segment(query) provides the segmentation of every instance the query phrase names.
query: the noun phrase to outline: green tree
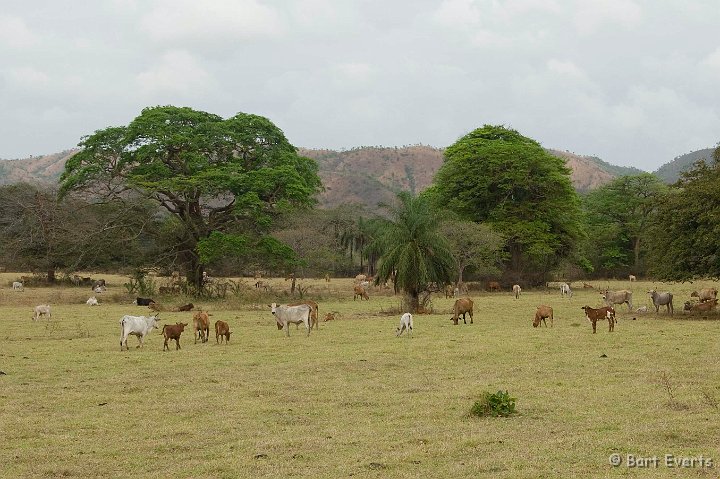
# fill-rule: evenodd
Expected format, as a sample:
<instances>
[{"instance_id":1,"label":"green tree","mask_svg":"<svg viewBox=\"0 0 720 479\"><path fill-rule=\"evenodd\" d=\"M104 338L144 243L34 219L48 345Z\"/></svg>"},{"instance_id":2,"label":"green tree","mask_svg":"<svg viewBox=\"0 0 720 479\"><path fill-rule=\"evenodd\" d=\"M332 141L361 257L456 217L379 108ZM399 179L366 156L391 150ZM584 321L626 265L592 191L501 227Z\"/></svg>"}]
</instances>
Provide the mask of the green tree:
<instances>
[{"instance_id":1,"label":"green tree","mask_svg":"<svg viewBox=\"0 0 720 479\"><path fill-rule=\"evenodd\" d=\"M414 197L406 192L398 194L398 206L390 209L392 219L386 220L379 232L375 247L380 253L378 269L375 284L383 284L394 275L396 287L402 290L408 295L410 312L418 312L420 293L427 290L431 283L444 284L450 282L455 274L454 261L449 244L439 230L440 224L438 216L431 208L428 200L423 197Z\"/></svg>"},{"instance_id":2,"label":"green tree","mask_svg":"<svg viewBox=\"0 0 720 479\"><path fill-rule=\"evenodd\" d=\"M507 239L505 247L509 255L509 266L514 272L538 270L546 271L571 254L581 236L579 201L570 181L570 172L563 160L549 154L535 141L520 135L517 131L500 126L486 125L464 136L445 151L445 160L435 177L433 187L429 193L437 205L456 212L462 219L488 224Z\"/></svg>"},{"instance_id":3,"label":"green tree","mask_svg":"<svg viewBox=\"0 0 720 479\"><path fill-rule=\"evenodd\" d=\"M495 276L501 273L500 268L505 257L503 250L505 242L502 236L494 231L488 225L475 223L471 221L445 220L442 224L441 230L446 238L452 251L458 276L457 283L462 284L464 271L468 268L474 269L476 274L487 276Z\"/></svg>"},{"instance_id":4,"label":"green tree","mask_svg":"<svg viewBox=\"0 0 720 479\"><path fill-rule=\"evenodd\" d=\"M317 172L317 165L313 160L299 156L280 129L264 117L243 113L224 119L216 115L187 108L165 106L147 108L126 127L113 127L98 131L82 139L80 152L69 160L61 177L61 192L84 191L110 198L121 197L131 191L156 202L177 219L177 250L189 281L200 287L204 265L199 250L207 260L225 252L237 252L247 246L267 247L276 252L275 244L263 239L275 216L294 207L311 206L321 185Z\"/></svg>"},{"instance_id":5,"label":"green tree","mask_svg":"<svg viewBox=\"0 0 720 479\"><path fill-rule=\"evenodd\" d=\"M698 161L691 170L681 174L681 178L671 189L670 193L661 199L653 213L648 236L648 264L650 273L664 281L686 281L704 277L720 278L720 187L720 146L715 151L714 162L710 165Z\"/></svg>"},{"instance_id":6,"label":"green tree","mask_svg":"<svg viewBox=\"0 0 720 479\"><path fill-rule=\"evenodd\" d=\"M594 266L597 271L607 274L627 273L630 266L635 274L645 273L642 255L648 234L648 226L652 213L659 201L667 194L668 188L658 177L647 172L639 175L623 176L587 194L583 199L583 207L586 217L588 236L593 239L585 256L591 258L595 258Z\"/></svg>"}]
</instances>

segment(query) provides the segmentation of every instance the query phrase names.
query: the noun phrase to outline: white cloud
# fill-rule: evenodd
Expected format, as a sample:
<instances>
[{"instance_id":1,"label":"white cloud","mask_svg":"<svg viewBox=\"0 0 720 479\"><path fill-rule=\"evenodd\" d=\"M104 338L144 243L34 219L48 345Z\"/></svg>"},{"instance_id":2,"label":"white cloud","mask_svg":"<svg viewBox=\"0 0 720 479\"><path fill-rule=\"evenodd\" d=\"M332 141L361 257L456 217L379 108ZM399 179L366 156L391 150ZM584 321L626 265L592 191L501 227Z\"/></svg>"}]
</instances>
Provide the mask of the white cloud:
<instances>
[{"instance_id":1,"label":"white cloud","mask_svg":"<svg viewBox=\"0 0 720 479\"><path fill-rule=\"evenodd\" d=\"M273 37L281 33L283 29L282 22L276 10L255 0L217 0L209 1L187 0L159 0L154 8L141 19L142 29L153 39L164 42L221 41L259 37Z\"/></svg>"},{"instance_id":2,"label":"white cloud","mask_svg":"<svg viewBox=\"0 0 720 479\"><path fill-rule=\"evenodd\" d=\"M28 27L23 19L16 16L0 15L0 45L4 45L13 48L26 48L38 44L41 38Z\"/></svg>"},{"instance_id":3,"label":"white cloud","mask_svg":"<svg viewBox=\"0 0 720 479\"><path fill-rule=\"evenodd\" d=\"M701 61L701 65L706 71L720 79L720 46L716 50L709 54Z\"/></svg>"},{"instance_id":4,"label":"white cloud","mask_svg":"<svg viewBox=\"0 0 720 479\"><path fill-rule=\"evenodd\" d=\"M145 96L159 95L163 97L175 95L190 96L194 97L199 96L216 87L212 77L192 55L185 51L175 50L165 53L158 63L147 70L136 75L135 80L136 84Z\"/></svg>"},{"instance_id":5,"label":"white cloud","mask_svg":"<svg viewBox=\"0 0 720 479\"><path fill-rule=\"evenodd\" d=\"M434 12L433 17L435 21L444 26L452 28L465 27L478 24L480 20L480 10L474 0L443 0L438 9Z\"/></svg>"},{"instance_id":6,"label":"white cloud","mask_svg":"<svg viewBox=\"0 0 720 479\"><path fill-rule=\"evenodd\" d=\"M21 67L9 68L6 72L5 76L9 84L13 84L17 89L30 90L47 87L50 83L50 79L46 73L32 67L25 66Z\"/></svg>"},{"instance_id":7,"label":"white cloud","mask_svg":"<svg viewBox=\"0 0 720 479\"><path fill-rule=\"evenodd\" d=\"M604 25L619 25L625 28L635 27L642 19L642 10L636 3L631 0L580 0L573 19L576 30L582 34L590 34L594 33Z\"/></svg>"}]
</instances>

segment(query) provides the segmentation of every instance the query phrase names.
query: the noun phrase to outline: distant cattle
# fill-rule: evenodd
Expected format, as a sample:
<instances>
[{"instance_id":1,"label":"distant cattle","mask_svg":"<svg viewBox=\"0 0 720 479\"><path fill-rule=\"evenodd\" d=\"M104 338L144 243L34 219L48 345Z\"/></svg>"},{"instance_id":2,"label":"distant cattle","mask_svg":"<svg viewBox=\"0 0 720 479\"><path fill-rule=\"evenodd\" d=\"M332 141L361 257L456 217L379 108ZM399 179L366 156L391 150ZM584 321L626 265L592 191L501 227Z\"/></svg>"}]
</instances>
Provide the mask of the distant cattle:
<instances>
[{"instance_id":1,"label":"distant cattle","mask_svg":"<svg viewBox=\"0 0 720 479\"><path fill-rule=\"evenodd\" d=\"M635 282L636 280L636 276L631 274L629 276L629 281L631 282Z\"/></svg>"},{"instance_id":2,"label":"distant cattle","mask_svg":"<svg viewBox=\"0 0 720 479\"><path fill-rule=\"evenodd\" d=\"M493 292L497 292L501 290L501 287L498 281L489 281L487 285L487 287L488 291Z\"/></svg>"},{"instance_id":3,"label":"distant cattle","mask_svg":"<svg viewBox=\"0 0 720 479\"><path fill-rule=\"evenodd\" d=\"M717 299L707 301L690 305L690 311L695 312L709 312L713 310L717 307L718 301Z\"/></svg>"},{"instance_id":4,"label":"distant cattle","mask_svg":"<svg viewBox=\"0 0 720 479\"><path fill-rule=\"evenodd\" d=\"M12 283L12 287L13 291L24 291L24 286L22 282L15 281Z\"/></svg>"},{"instance_id":5,"label":"distant cattle","mask_svg":"<svg viewBox=\"0 0 720 479\"><path fill-rule=\"evenodd\" d=\"M318 320L319 308L318 304L314 301L310 300L304 300L296 302L292 303L289 303L288 306L296 306L304 304L310 306L311 310L311 325L310 323L311 329L314 325L315 329L319 329L319 324Z\"/></svg>"},{"instance_id":6,"label":"distant cattle","mask_svg":"<svg viewBox=\"0 0 720 479\"><path fill-rule=\"evenodd\" d=\"M657 314L660 306L665 305L668 313L673 314L673 297L672 293L668 292L659 293L655 290L651 290L647 292L650 296L656 309Z\"/></svg>"},{"instance_id":7,"label":"distant cattle","mask_svg":"<svg viewBox=\"0 0 720 479\"><path fill-rule=\"evenodd\" d=\"M222 339L224 339L226 344L229 343L231 332L229 329L229 326L227 322L218 320L215 323L216 342L219 344L222 343Z\"/></svg>"},{"instance_id":8,"label":"distant cattle","mask_svg":"<svg viewBox=\"0 0 720 479\"><path fill-rule=\"evenodd\" d=\"M99 305L99 303L97 299L93 296L94 297L90 297L86 302L87 305L91 306L95 306Z\"/></svg>"},{"instance_id":9,"label":"distant cattle","mask_svg":"<svg viewBox=\"0 0 720 479\"><path fill-rule=\"evenodd\" d=\"M267 291L269 286L268 285L267 283L261 280L259 280L255 283L254 287L258 289L262 289L265 291Z\"/></svg>"},{"instance_id":10,"label":"distant cattle","mask_svg":"<svg viewBox=\"0 0 720 479\"><path fill-rule=\"evenodd\" d=\"M627 290L611 291L606 290L601 293L603 298L608 306L613 306L617 304L622 304L624 303L628 305L628 311L632 311L632 292Z\"/></svg>"},{"instance_id":11,"label":"distant cattle","mask_svg":"<svg viewBox=\"0 0 720 479\"><path fill-rule=\"evenodd\" d=\"M691 293L691 297L698 297L701 302L710 301L717 298L718 289L714 288L704 288L699 291L694 291Z\"/></svg>"},{"instance_id":12,"label":"distant cattle","mask_svg":"<svg viewBox=\"0 0 720 479\"><path fill-rule=\"evenodd\" d=\"M358 274L355 278L356 281L358 282L365 281L367 280L367 276L364 274Z\"/></svg>"},{"instance_id":13,"label":"distant cattle","mask_svg":"<svg viewBox=\"0 0 720 479\"><path fill-rule=\"evenodd\" d=\"M615 314L615 310L610 306L606 306L598 309L592 308L588 306L581 307L585 311L586 319L591 322L593 330L593 334L597 333L596 332L596 325L597 321L607 319L609 324L609 332L613 332L616 321Z\"/></svg>"},{"instance_id":14,"label":"distant cattle","mask_svg":"<svg viewBox=\"0 0 720 479\"><path fill-rule=\"evenodd\" d=\"M186 312L190 311L194 308L194 304L192 303L188 303L188 304L178 307L178 311L181 312Z\"/></svg>"},{"instance_id":15,"label":"distant cattle","mask_svg":"<svg viewBox=\"0 0 720 479\"><path fill-rule=\"evenodd\" d=\"M45 316L47 320L51 320L51 309L49 305L39 305L35 306L32 318L34 320L38 320L41 316Z\"/></svg>"},{"instance_id":16,"label":"distant cattle","mask_svg":"<svg viewBox=\"0 0 720 479\"><path fill-rule=\"evenodd\" d=\"M537 307L533 322L533 327L538 327L542 321L547 328L547 324L546 319L549 318L551 322L551 327L553 327L554 316L552 307L545 305L539 305Z\"/></svg>"},{"instance_id":17,"label":"distant cattle","mask_svg":"<svg viewBox=\"0 0 720 479\"><path fill-rule=\"evenodd\" d=\"M400 336L403 332L407 331L408 337L412 337L413 327L413 319L412 314L408 313L404 313L400 319L400 326L396 330L396 337Z\"/></svg>"},{"instance_id":18,"label":"distant cattle","mask_svg":"<svg viewBox=\"0 0 720 479\"><path fill-rule=\"evenodd\" d=\"M121 350L122 352L124 344L126 350L128 349L127 344L127 339L129 335L134 335L138 337L139 343L138 348L143 347L145 337L153 328L157 327L157 320L158 314L148 317L144 316L136 316L126 315L122 317L120 321L121 327L121 336L120 340Z\"/></svg>"},{"instance_id":19,"label":"distant cattle","mask_svg":"<svg viewBox=\"0 0 720 479\"><path fill-rule=\"evenodd\" d=\"M275 303L270 304L271 312L275 318L277 324L281 327L278 329L284 329L288 337L290 336L289 331L289 324L295 324L304 323L307 330L308 337L310 333L311 310L310 306L306 305L290 306L280 306Z\"/></svg>"},{"instance_id":20,"label":"distant cattle","mask_svg":"<svg viewBox=\"0 0 720 479\"><path fill-rule=\"evenodd\" d=\"M561 295L562 297L567 296L571 298L572 298L573 294L573 293L568 283L564 282L560 284L560 289Z\"/></svg>"},{"instance_id":21,"label":"distant cattle","mask_svg":"<svg viewBox=\"0 0 720 479\"><path fill-rule=\"evenodd\" d=\"M92 282L91 289L94 290L95 290L99 287L106 288L106 282L104 279L100 279Z\"/></svg>"},{"instance_id":22,"label":"distant cattle","mask_svg":"<svg viewBox=\"0 0 720 479\"><path fill-rule=\"evenodd\" d=\"M359 297L362 299L369 300L369 297L366 291L362 286L356 285L354 287L354 298L352 299L356 300L358 296Z\"/></svg>"},{"instance_id":23,"label":"distant cattle","mask_svg":"<svg viewBox=\"0 0 720 479\"><path fill-rule=\"evenodd\" d=\"M193 316L193 328L195 343L196 345L198 338L203 343L207 342L209 338L209 313L202 311L197 311Z\"/></svg>"},{"instance_id":24,"label":"distant cattle","mask_svg":"<svg viewBox=\"0 0 720 479\"><path fill-rule=\"evenodd\" d=\"M136 305L141 306L148 306L151 304L155 303L154 299L137 297L136 300Z\"/></svg>"},{"instance_id":25,"label":"distant cattle","mask_svg":"<svg viewBox=\"0 0 720 479\"><path fill-rule=\"evenodd\" d=\"M471 323L473 325L473 309L474 305L472 300L468 298L461 298L456 300L453 306L453 315L450 319L453 321L454 325L458 325L459 321L459 316L462 315L464 324L467 324L466 319L466 313L470 315Z\"/></svg>"},{"instance_id":26,"label":"distant cattle","mask_svg":"<svg viewBox=\"0 0 720 479\"><path fill-rule=\"evenodd\" d=\"M176 351L181 349L179 342L180 337L183 331L184 331L184 327L188 325L188 323L177 322L175 325L164 325L161 333L164 337L164 343L163 350L169 350L168 340L176 340Z\"/></svg>"},{"instance_id":27,"label":"distant cattle","mask_svg":"<svg viewBox=\"0 0 720 479\"><path fill-rule=\"evenodd\" d=\"M581 283L583 284L583 288L586 289L591 289L595 288L590 284L585 282Z\"/></svg>"},{"instance_id":28,"label":"distant cattle","mask_svg":"<svg viewBox=\"0 0 720 479\"><path fill-rule=\"evenodd\" d=\"M517 299L520 297L521 289L520 285L516 284L512 287L513 294L516 300Z\"/></svg>"}]
</instances>

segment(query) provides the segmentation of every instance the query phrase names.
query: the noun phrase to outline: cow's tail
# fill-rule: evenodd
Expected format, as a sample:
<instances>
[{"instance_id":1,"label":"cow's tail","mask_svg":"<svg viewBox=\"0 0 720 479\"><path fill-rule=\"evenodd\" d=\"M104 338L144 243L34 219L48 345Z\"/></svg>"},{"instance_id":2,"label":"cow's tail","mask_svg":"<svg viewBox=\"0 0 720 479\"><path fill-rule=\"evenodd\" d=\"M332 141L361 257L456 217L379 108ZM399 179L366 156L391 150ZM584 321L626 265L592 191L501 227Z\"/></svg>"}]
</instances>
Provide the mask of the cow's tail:
<instances>
[{"instance_id":1,"label":"cow's tail","mask_svg":"<svg viewBox=\"0 0 720 479\"><path fill-rule=\"evenodd\" d=\"M159 334L162 335L164 335L165 329L167 326L167 324L166 324L164 325L163 326L163 327Z\"/></svg>"}]
</instances>

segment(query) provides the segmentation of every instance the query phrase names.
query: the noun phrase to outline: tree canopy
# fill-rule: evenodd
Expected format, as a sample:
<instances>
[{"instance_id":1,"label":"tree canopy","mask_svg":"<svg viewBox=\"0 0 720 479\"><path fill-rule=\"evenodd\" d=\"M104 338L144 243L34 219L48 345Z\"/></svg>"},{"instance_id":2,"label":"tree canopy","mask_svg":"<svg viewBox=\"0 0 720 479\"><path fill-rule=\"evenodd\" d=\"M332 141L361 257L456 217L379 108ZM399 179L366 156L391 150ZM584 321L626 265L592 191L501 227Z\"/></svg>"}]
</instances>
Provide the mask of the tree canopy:
<instances>
[{"instance_id":1,"label":"tree canopy","mask_svg":"<svg viewBox=\"0 0 720 479\"><path fill-rule=\"evenodd\" d=\"M61 192L65 194L76 191L88 192L100 197L115 198L132 191L153 200L178 220L178 248L190 280L199 286L203 267L198 246L206 257L212 257L220 251L236 251L238 247L262 246L268 241L261 241L276 215L291 208L310 206L321 186L314 160L300 156L281 131L268 118L244 113L225 119L213 114L182 107L163 106L147 108L127 126L106 128L84 138L80 144L81 150L67 162L61 178Z\"/></svg>"},{"instance_id":2,"label":"tree canopy","mask_svg":"<svg viewBox=\"0 0 720 479\"><path fill-rule=\"evenodd\" d=\"M444 162L436 175L430 194L437 206L454 211L463 219L486 223L506 238L506 249L510 256L510 268L514 270L546 270L571 253L581 235L579 201L570 181L570 172L563 160L547 153L537 142L503 126L486 125L464 136L446 150Z\"/></svg>"}]
</instances>

